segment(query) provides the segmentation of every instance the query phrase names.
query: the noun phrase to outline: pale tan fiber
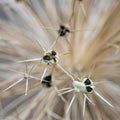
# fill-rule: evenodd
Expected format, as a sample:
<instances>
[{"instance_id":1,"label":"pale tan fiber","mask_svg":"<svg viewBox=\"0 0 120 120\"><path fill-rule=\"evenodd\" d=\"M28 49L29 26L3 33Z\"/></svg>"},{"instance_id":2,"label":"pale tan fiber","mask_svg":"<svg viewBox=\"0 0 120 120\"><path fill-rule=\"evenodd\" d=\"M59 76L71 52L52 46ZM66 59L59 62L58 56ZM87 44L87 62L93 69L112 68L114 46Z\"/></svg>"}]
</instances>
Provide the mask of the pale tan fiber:
<instances>
[{"instance_id":1,"label":"pale tan fiber","mask_svg":"<svg viewBox=\"0 0 120 120\"><path fill-rule=\"evenodd\" d=\"M0 0L0 120L119 120L120 118L120 1L118 0ZM61 31L61 26L65 30ZM48 81L52 79L51 83ZM47 80L44 79L48 76Z\"/></svg>"}]
</instances>

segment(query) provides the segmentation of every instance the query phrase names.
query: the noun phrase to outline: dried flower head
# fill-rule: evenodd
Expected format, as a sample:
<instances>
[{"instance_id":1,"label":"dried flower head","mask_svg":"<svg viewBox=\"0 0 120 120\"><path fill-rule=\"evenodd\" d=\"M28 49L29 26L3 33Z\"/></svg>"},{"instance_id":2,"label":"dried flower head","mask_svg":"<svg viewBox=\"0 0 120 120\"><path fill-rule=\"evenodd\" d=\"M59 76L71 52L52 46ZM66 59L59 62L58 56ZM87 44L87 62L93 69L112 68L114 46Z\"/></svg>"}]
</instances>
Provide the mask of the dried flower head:
<instances>
[{"instance_id":1,"label":"dried flower head","mask_svg":"<svg viewBox=\"0 0 120 120\"><path fill-rule=\"evenodd\" d=\"M120 0L107 0L103 1L97 0L1 0L0 3L0 73L0 118L7 120L56 120L99 120L103 119L108 120L118 120L120 117L120 97L119 93L120 89L120 50Z\"/></svg>"}]
</instances>

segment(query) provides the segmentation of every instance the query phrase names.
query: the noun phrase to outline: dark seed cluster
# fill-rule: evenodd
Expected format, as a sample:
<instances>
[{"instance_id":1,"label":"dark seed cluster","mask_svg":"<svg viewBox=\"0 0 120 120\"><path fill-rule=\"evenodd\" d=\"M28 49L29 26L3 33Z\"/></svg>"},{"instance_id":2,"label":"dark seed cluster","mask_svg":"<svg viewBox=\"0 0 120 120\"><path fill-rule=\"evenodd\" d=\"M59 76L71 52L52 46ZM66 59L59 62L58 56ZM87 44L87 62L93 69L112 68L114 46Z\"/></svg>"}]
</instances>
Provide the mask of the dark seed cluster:
<instances>
[{"instance_id":1,"label":"dark seed cluster","mask_svg":"<svg viewBox=\"0 0 120 120\"><path fill-rule=\"evenodd\" d=\"M48 88L52 86L52 75L48 75L46 76L45 76L42 82L42 84Z\"/></svg>"},{"instance_id":2,"label":"dark seed cluster","mask_svg":"<svg viewBox=\"0 0 120 120\"><path fill-rule=\"evenodd\" d=\"M66 35L66 34L70 32L70 30L63 25L60 25L60 29L58 31L60 37L61 35L61 37Z\"/></svg>"}]
</instances>

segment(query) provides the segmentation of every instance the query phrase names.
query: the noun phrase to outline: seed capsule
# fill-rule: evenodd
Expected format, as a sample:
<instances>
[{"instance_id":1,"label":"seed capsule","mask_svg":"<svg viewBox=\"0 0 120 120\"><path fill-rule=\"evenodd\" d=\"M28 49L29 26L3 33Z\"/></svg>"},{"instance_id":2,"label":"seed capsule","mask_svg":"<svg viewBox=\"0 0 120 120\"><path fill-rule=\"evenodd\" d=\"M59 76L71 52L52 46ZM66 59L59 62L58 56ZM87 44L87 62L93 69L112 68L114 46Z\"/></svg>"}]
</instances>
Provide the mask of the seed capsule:
<instances>
[{"instance_id":1,"label":"seed capsule","mask_svg":"<svg viewBox=\"0 0 120 120\"><path fill-rule=\"evenodd\" d=\"M60 37L61 35L61 37L66 35L66 34L70 32L70 30L66 27L64 25L60 25L60 29L58 31Z\"/></svg>"},{"instance_id":2,"label":"seed capsule","mask_svg":"<svg viewBox=\"0 0 120 120\"><path fill-rule=\"evenodd\" d=\"M45 76L43 79L42 84L47 87L48 87L48 88L52 86L52 75L47 75L49 76Z\"/></svg>"}]
</instances>

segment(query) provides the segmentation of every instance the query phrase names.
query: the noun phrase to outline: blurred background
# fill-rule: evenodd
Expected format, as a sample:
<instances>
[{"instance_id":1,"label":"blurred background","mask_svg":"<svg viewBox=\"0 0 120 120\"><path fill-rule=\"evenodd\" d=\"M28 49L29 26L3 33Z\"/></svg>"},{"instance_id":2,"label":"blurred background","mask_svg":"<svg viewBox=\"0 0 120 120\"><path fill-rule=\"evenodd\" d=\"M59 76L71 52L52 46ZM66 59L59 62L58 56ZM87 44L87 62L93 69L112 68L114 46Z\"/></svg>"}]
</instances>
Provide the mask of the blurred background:
<instances>
[{"instance_id":1,"label":"blurred background","mask_svg":"<svg viewBox=\"0 0 120 120\"><path fill-rule=\"evenodd\" d=\"M0 120L119 120L120 118L120 43L120 0L56 0L0 0ZM77 93L73 91L62 96L59 96L57 89L61 89L69 87L73 87L71 77L58 67L57 66L49 65L44 77L51 75L52 77L52 83L50 87L47 87L40 83L39 79L30 78L28 84L28 92L25 96L26 86L26 81L24 80L18 83L18 85L16 82L24 78L24 74L29 71L31 76L41 79L46 66L46 64L42 61L23 63L18 63L17 61L28 59L41 58L51 47L56 40L56 43L53 48L57 53L58 57L58 63L76 80L86 77L90 78L94 82L101 82L95 85L95 90L103 97L107 100L108 104L94 93L86 93L92 102L92 104L87 98L86 103L85 112L83 116L84 95L81 93ZM58 31L60 30L60 25L65 26L70 32L65 33L65 35L61 36ZM77 97L73 102L67 114L66 112L75 93ZM15 83L17 84L6 91L8 87Z\"/></svg>"}]
</instances>

